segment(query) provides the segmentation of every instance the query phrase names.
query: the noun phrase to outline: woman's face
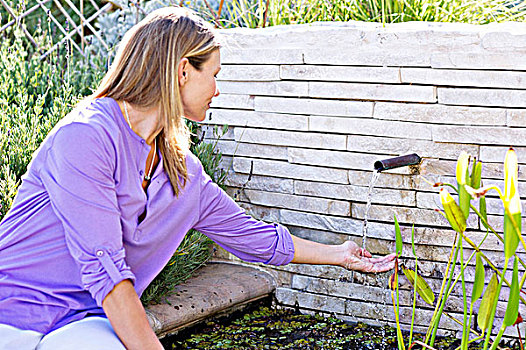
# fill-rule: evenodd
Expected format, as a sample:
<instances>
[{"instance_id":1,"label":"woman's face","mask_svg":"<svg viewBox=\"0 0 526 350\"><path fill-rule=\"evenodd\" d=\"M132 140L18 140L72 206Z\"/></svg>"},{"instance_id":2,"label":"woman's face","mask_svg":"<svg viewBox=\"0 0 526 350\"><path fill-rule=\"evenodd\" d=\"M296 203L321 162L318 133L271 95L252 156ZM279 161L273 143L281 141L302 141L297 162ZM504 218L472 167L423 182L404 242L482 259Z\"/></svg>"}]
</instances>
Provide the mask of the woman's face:
<instances>
[{"instance_id":1,"label":"woman's face","mask_svg":"<svg viewBox=\"0 0 526 350\"><path fill-rule=\"evenodd\" d=\"M205 119L206 113L210 106L213 97L218 96L219 92L216 85L216 76L220 70L220 53L218 49L212 52L210 58L202 65L201 70L198 70L189 63L187 59L182 59L179 71L180 91L185 117L190 120L199 122Z\"/></svg>"}]
</instances>

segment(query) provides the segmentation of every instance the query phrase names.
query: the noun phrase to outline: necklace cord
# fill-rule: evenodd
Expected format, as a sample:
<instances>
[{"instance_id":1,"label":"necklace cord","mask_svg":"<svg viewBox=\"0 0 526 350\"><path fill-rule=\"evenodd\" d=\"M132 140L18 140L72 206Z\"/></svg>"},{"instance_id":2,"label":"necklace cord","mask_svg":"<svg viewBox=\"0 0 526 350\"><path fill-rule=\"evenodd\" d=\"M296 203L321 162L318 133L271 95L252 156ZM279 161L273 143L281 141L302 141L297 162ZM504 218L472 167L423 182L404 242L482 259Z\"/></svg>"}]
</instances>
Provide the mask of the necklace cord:
<instances>
[{"instance_id":1,"label":"necklace cord","mask_svg":"<svg viewBox=\"0 0 526 350\"><path fill-rule=\"evenodd\" d=\"M155 137L154 142L154 152L150 166L148 173L145 175L144 180L146 181L150 181L154 164L157 151L157 141ZM124 109L127 122L131 130L132 129L133 130L130 120L127 108L126 102L123 100Z\"/></svg>"}]
</instances>

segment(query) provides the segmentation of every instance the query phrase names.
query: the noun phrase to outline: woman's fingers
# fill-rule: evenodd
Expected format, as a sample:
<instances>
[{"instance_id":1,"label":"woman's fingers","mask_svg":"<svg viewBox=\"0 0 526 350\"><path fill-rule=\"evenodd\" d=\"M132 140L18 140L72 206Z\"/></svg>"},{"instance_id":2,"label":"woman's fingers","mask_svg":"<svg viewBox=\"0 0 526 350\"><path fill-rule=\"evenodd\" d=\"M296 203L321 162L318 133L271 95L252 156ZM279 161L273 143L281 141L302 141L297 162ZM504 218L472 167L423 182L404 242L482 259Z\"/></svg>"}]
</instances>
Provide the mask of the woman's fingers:
<instances>
[{"instance_id":1,"label":"woman's fingers","mask_svg":"<svg viewBox=\"0 0 526 350\"><path fill-rule=\"evenodd\" d=\"M394 268L395 264L395 260L396 254L392 254L378 258L357 257L349 261L346 265L347 269L359 271L364 272L368 272L375 273L388 271Z\"/></svg>"}]
</instances>

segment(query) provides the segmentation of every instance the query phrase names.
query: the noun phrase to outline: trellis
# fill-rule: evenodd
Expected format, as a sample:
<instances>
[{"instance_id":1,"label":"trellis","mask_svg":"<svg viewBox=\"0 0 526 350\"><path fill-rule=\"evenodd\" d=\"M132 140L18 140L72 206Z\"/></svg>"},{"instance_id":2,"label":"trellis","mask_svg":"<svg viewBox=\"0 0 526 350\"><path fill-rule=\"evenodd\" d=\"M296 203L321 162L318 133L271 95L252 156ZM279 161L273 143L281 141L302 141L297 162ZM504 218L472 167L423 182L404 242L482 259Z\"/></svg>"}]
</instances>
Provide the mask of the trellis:
<instances>
[{"instance_id":1,"label":"trellis","mask_svg":"<svg viewBox=\"0 0 526 350\"><path fill-rule=\"evenodd\" d=\"M85 13L84 0L79 0L78 6L70 0L63 0L64 4L59 0L36 0L36 4L18 15L15 12L4 0L0 0L0 2L11 18L7 23L0 28L0 33L14 25L18 25L31 43L41 55L41 59L46 57L66 41L69 40L72 46L83 56L85 56L85 48L88 43L86 40L85 28L88 28L92 35L94 35L105 49L109 51L110 48L99 32L93 27L92 22L101 15L109 11L115 7L119 8L121 6L113 1L109 1L101 7L93 0L88 0L93 7L92 13ZM19 24L23 19L38 10L43 10L48 19L53 22L56 27L64 36L49 49L46 52L37 42L28 28ZM61 23L45 5L55 5L64 18L66 23ZM147 14L136 1L129 1L129 3L137 9L137 21L139 17L139 12ZM67 8L71 9L79 19L80 24L75 22L66 9ZM78 35L77 40L72 40L75 35Z\"/></svg>"}]
</instances>

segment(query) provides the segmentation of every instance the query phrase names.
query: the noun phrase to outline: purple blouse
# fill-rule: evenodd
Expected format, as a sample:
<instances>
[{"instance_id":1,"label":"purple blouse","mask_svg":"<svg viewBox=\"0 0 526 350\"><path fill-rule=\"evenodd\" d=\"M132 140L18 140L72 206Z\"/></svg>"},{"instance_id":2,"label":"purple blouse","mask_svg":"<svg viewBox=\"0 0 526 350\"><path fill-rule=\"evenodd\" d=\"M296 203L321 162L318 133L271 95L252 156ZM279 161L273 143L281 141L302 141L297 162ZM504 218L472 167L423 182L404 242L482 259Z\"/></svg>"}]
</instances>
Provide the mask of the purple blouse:
<instances>
[{"instance_id":1,"label":"purple blouse","mask_svg":"<svg viewBox=\"0 0 526 350\"><path fill-rule=\"evenodd\" d=\"M139 296L165 265L179 245L187 231L193 228L205 234L231 253L246 261L278 265L290 263L295 253L290 233L283 226L268 224L252 219L223 191L206 175L198 159L190 153L186 158L189 180L177 198L174 194L160 160L146 193L141 186L150 146L132 130L125 121L117 103L111 98L102 98L76 108L53 129L36 152L19 189L11 209L0 224L0 323L23 329L46 333L91 314L104 315L100 304L116 284L125 279L132 280ZM140 223L138 218L146 210L146 215Z\"/></svg>"}]
</instances>

